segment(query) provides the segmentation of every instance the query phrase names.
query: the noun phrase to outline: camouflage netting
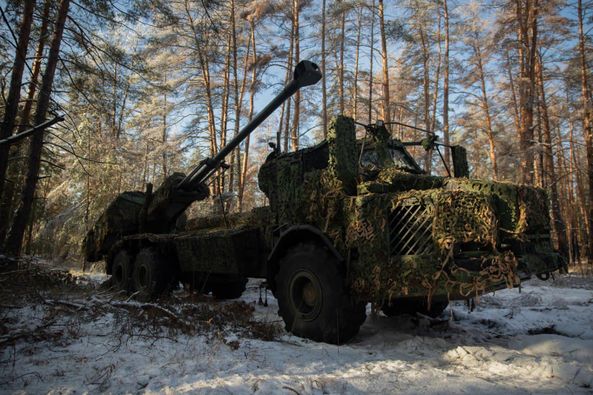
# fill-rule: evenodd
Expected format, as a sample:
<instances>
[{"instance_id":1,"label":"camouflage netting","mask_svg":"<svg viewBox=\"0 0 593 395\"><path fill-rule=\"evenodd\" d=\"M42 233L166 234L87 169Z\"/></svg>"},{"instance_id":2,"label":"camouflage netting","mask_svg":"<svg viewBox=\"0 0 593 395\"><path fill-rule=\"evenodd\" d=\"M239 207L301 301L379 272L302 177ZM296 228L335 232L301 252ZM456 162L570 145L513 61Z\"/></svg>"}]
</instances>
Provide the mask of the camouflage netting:
<instances>
[{"instance_id":1,"label":"camouflage netting","mask_svg":"<svg viewBox=\"0 0 593 395\"><path fill-rule=\"evenodd\" d=\"M456 245L469 242L476 243L495 251L497 240L496 218L492 199L483 193L434 189L421 191L414 190L399 194L362 196L352 200L349 211L353 213L347 232L347 247L357 249L359 257L357 264L353 266L353 289L367 300L381 301L404 295L418 295L440 293L466 297L469 289L478 294L492 284L507 280L498 273L513 273L508 260L496 260L495 254L484 260L484 267L488 268L477 274L454 267L453 252Z\"/></svg>"},{"instance_id":2,"label":"camouflage netting","mask_svg":"<svg viewBox=\"0 0 593 395\"><path fill-rule=\"evenodd\" d=\"M358 152L357 148L354 122L351 118L341 117L336 117L331 120L329 127L327 138L329 149L329 156L327 172L330 179L336 181L336 187L340 187L347 195L355 195L357 188L358 162Z\"/></svg>"},{"instance_id":3,"label":"camouflage netting","mask_svg":"<svg viewBox=\"0 0 593 395\"><path fill-rule=\"evenodd\" d=\"M469 192L436 190L429 190L425 191L410 191L397 196L393 203L393 211L402 206L422 206L427 208L420 216L432 221L432 238L441 252L449 251L454 243L474 242L484 245L489 245L494 249L496 245L496 219L492 199L487 195ZM422 219L416 217L417 221Z\"/></svg>"},{"instance_id":4,"label":"camouflage netting","mask_svg":"<svg viewBox=\"0 0 593 395\"><path fill-rule=\"evenodd\" d=\"M381 170L375 180L359 183L358 190L358 194L375 193L402 192L412 190L423 190L443 187L444 177L415 174L403 171L400 169L392 167Z\"/></svg>"},{"instance_id":5,"label":"camouflage netting","mask_svg":"<svg viewBox=\"0 0 593 395\"><path fill-rule=\"evenodd\" d=\"M342 212L342 200L346 192L356 193L357 157L354 124L350 118L338 117L330 122L327 142L311 148L292 153L286 153L267 161L260 169L259 178L260 189L265 193L269 200L271 209L276 215L277 224L307 223L316 225L325 232L329 232L339 240L341 236Z\"/></svg>"},{"instance_id":6,"label":"camouflage netting","mask_svg":"<svg viewBox=\"0 0 593 395\"><path fill-rule=\"evenodd\" d=\"M145 194L142 192L124 192L116 197L102 214L96 222L93 228L87 235L84 242L85 248L85 256L88 262L93 262L102 259L102 255L107 254L110 248L123 236L138 232L139 215L145 200Z\"/></svg>"},{"instance_id":7,"label":"camouflage netting","mask_svg":"<svg viewBox=\"0 0 593 395\"><path fill-rule=\"evenodd\" d=\"M499 229L508 236L523 239L526 234L549 233L549 224L547 198L545 190L524 185L519 185L506 182L497 182L462 178L460 179L448 179L445 186L446 189L476 192L495 196L495 207L499 223Z\"/></svg>"},{"instance_id":8,"label":"camouflage netting","mask_svg":"<svg viewBox=\"0 0 593 395\"><path fill-rule=\"evenodd\" d=\"M193 201L203 199L209 194L203 186L198 186L191 192L180 190L176 187L185 176L181 173L174 173L165 180L151 196L148 206L145 206L146 198L144 192L125 192L116 197L98 219L92 230L88 232L84 242L86 260L93 262L102 259L110 250L112 246L124 236L140 232L161 233L167 233L173 230L180 215Z\"/></svg>"},{"instance_id":9,"label":"camouflage netting","mask_svg":"<svg viewBox=\"0 0 593 395\"><path fill-rule=\"evenodd\" d=\"M263 243L261 239L262 235L258 228L251 227L236 229L211 229L191 232L175 235L174 240L175 249L182 272L194 272L228 274L243 274L243 270L254 273L253 268L262 267L258 263L266 255L259 249Z\"/></svg>"},{"instance_id":10,"label":"camouflage netting","mask_svg":"<svg viewBox=\"0 0 593 395\"><path fill-rule=\"evenodd\" d=\"M258 207L248 212L236 213L225 215L211 215L203 217L197 217L188 220L184 229L188 232L202 230L234 229L238 228L264 226L270 224L273 220L269 207Z\"/></svg>"},{"instance_id":11,"label":"camouflage netting","mask_svg":"<svg viewBox=\"0 0 593 395\"><path fill-rule=\"evenodd\" d=\"M510 184L462 179L455 179L411 174L395 168L387 168L378 172L372 181L361 182L353 194L353 181L357 176L358 160L353 123L348 118L338 118L330 123L328 142L299 152L282 154L266 162L259 174L260 187L267 195L277 224L313 224L327 235L348 263L348 277L351 288L364 300L380 303L395 297L433 295L448 296L456 298L474 296L505 285L512 286L518 282L517 274L518 260L512 252L499 249L502 237L523 240L526 234L547 232L548 228L546 200L543 190ZM382 142L381 136L374 136L375 149L380 149ZM457 258L459 253L466 254L467 265Z\"/></svg>"},{"instance_id":12,"label":"camouflage netting","mask_svg":"<svg viewBox=\"0 0 593 395\"><path fill-rule=\"evenodd\" d=\"M242 270L246 270L250 273L256 273L259 268L265 267L261 261L265 259L266 253L260 250L262 245L270 245L272 236L270 226L274 221L270 207L259 207L248 212L195 218L188 220L185 232L173 235L167 235L174 243L179 262L183 271L208 273L231 274L242 274ZM260 273L263 277L266 273Z\"/></svg>"},{"instance_id":13,"label":"camouflage netting","mask_svg":"<svg viewBox=\"0 0 593 395\"><path fill-rule=\"evenodd\" d=\"M371 137L374 146L374 150L376 151L379 164L383 168L387 167L391 158L388 151L388 143L391 136L389 132L385 126L374 128Z\"/></svg>"},{"instance_id":14,"label":"camouflage netting","mask_svg":"<svg viewBox=\"0 0 593 395\"><path fill-rule=\"evenodd\" d=\"M190 206L192 202L205 199L208 195L208 189L203 185L199 185L188 191L178 188L179 183L186 177L183 173L176 172L166 178L153 194L149 205L147 209L147 219L146 230L155 233L166 233L172 231L179 216L182 213Z\"/></svg>"}]
</instances>

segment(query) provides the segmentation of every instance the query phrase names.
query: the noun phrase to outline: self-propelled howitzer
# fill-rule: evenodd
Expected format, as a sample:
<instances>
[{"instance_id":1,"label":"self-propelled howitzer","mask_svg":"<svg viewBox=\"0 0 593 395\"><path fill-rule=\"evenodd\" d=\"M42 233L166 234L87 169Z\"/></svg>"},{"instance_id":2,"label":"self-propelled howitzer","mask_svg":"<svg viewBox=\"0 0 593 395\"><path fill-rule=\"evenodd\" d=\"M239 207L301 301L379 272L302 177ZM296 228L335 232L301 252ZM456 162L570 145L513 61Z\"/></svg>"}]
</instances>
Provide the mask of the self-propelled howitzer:
<instances>
[{"instance_id":1,"label":"self-propelled howitzer","mask_svg":"<svg viewBox=\"0 0 593 395\"><path fill-rule=\"evenodd\" d=\"M146 299L156 297L179 283L219 299L239 297L246 288L247 278L262 278L277 300L279 313L289 331L298 336L331 343L342 343L355 336L366 317L366 305L371 302L388 316L419 313L435 317L443 313L450 300L466 299L507 287L515 287L533 275L545 280L563 261L553 249L545 190L529 186L470 178L465 150L461 147L439 145L433 135L420 142L406 142L393 138L383 121L365 126L364 138L357 140L356 121L344 116L337 116L328 123L324 140L315 145L292 152L272 151L258 170L258 185L269 204L247 212L191 218L182 231L173 229L175 221L191 202L208 196L204 183L221 164L225 156L276 107L299 87L317 82L321 76L314 65L306 63L298 66L292 83L226 147L215 157L204 161L188 175L174 174L153 195L136 192L123 194L109 206L88 238L88 255L106 256L106 269L115 287ZM451 149L453 166L447 177L425 173L406 148L417 144L428 150Z\"/></svg>"},{"instance_id":2,"label":"self-propelled howitzer","mask_svg":"<svg viewBox=\"0 0 593 395\"><path fill-rule=\"evenodd\" d=\"M85 237L85 251L86 259L91 262L100 260L109 254L113 246L124 237L141 233L160 234L169 233L173 230L178 219L193 202L208 198L208 190L206 183L219 168L226 166L224 160L249 135L284 102L301 88L317 83L322 77L317 65L309 61L301 61L295 68L292 81L274 98L226 145L213 157L204 159L188 174L174 173L165 180L153 194L150 183L146 192L124 192L115 198Z\"/></svg>"}]
</instances>

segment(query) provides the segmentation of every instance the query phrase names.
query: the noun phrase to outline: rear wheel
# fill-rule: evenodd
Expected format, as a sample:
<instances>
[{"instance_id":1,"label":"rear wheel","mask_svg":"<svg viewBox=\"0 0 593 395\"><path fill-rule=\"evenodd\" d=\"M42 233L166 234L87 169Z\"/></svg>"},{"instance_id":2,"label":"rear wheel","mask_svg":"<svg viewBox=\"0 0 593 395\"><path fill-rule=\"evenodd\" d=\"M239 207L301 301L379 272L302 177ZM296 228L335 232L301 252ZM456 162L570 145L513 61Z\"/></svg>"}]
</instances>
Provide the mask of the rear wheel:
<instances>
[{"instance_id":1,"label":"rear wheel","mask_svg":"<svg viewBox=\"0 0 593 395\"><path fill-rule=\"evenodd\" d=\"M324 248L312 243L304 243L291 248L281 260L279 272L276 277L276 290L279 308L279 314L283 319L286 325L286 329L296 335L314 340L337 344L343 343L355 336L366 317L365 304L355 301L347 291L342 273L339 271L337 259Z\"/></svg>"},{"instance_id":2,"label":"rear wheel","mask_svg":"<svg viewBox=\"0 0 593 395\"><path fill-rule=\"evenodd\" d=\"M131 290L132 284L131 275L132 277L132 258L128 252L124 250L120 250L122 251L117 252L113 260L111 269L112 277L112 283L115 288L128 292Z\"/></svg>"},{"instance_id":3,"label":"rear wheel","mask_svg":"<svg viewBox=\"0 0 593 395\"><path fill-rule=\"evenodd\" d=\"M156 298L169 288L172 282L172 276L161 256L154 248L144 248L136 256L133 273L133 284L140 300L151 300Z\"/></svg>"},{"instance_id":4,"label":"rear wheel","mask_svg":"<svg viewBox=\"0 0 593 395\"><path fill-rule=\"evenodd\" d=\"M390 302L383 305L382 310L384 314L390 317L406 314L414 315L418 313L434 318L435 318L441 315L448 305L448 299L436 298L431 301L430 310L428 307L428 300L424 297L422 298L407 298L395 299Z\"/></svg>"}]
</instances>

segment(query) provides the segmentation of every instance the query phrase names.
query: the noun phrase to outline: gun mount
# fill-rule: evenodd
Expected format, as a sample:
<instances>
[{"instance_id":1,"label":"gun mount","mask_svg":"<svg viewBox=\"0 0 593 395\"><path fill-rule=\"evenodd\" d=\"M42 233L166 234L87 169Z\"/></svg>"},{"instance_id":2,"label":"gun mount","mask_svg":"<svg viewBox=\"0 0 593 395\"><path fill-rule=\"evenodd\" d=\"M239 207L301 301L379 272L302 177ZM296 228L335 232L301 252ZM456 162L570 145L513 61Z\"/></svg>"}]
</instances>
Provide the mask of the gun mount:
<instances>
[{"instance_id":1,"label":"gun mount","mask_svg":"<svg viewBox=\"0 0 593 395\"><path fill-rule=\"evenodd\" d=\"M87 235L84 242L86 259L92 262L102 259L116 242L126 236L138 233L152 233L161 234L171 232L180 216L193 202L206 199L209 194L207 182L218 169L225 166L224 159L230 153L283 103L301 88L317 83L321 78L321 72L316 64L306 60L300 62L295 68L292 81L275 97L226 145L213 157L202 160L189 174L175 173L168 177L153 194L151 184L147 185L147 192L125 192L116 197L110 204Z\"/></svg>"}]
</instances>

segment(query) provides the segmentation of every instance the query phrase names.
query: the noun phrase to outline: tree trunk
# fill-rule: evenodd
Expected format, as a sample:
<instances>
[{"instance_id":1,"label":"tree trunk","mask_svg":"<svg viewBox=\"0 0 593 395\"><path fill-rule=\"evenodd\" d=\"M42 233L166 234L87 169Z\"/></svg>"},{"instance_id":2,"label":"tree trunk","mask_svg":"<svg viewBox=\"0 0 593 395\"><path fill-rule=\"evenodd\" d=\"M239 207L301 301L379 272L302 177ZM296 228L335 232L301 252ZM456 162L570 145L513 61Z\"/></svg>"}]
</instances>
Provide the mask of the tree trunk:
<instances>
[{"instance_id":1,"label":"tree trunk","mask_svg":"<svg viewBox=\"0 0 593 395\"><path fill-rule=\"evenodd\" d=\"M450 39L449 28L449 17L447 0L443 0L443 7L445 30L445 42L443 80L443 132L444 144L449 145L450 143L449 120L449 50ZM449 149L445 149L445 162L448 168L451 169L451 156Z\"/></svg>"},{"instance_id":2,"label":"tree trunk","mask_svg":"<svg viewBox=\"0 0 593 395\"><path fill-rule=\"evenodd\" d=\"M356 120L358 116L358 84L359 74L360 52L361 39L362 21L362 7L358 8L357 27L357 33L355 53L355 66L353 86L353 90L352 117Z\"/></svg>"},{"instance_id":3,"label":"tree trunk","mask_svg":"<svg viewBox=\"0 0 593 395\"><path fill-rule=\"evenodd\" d=\"M167 158L167 151L166 147L168 138L168 132L167 117L168 107L167 94L165 91L164 96L164 103L162 117L162 123L163 121L162 130L162 162L163 182L165 181L168 175ZM165 87L166 85L166 75L165 77Z\"/></svg>"},{"instance_id":4,"label":"tree trunk","mask_svg":"<svg viewBox=\"0 0 593 395\"><path fill-rule=\"evenodd\" d=\"M18 130L18 134L29 128L30 116L37 88L38 80L41 69L41 65L43 60L43 55L47 38L47 32L49 23L49 16L52 0L45 0L42 18L42 23L39 34L39 40L32 69L31 82L29 86L28 95L21 116L20 124Z\"/></svg>"},{"instance_id":5,"label":"tree trunk","mask_svg":"<svg viewBox=\"0 0 593 395\"><path fill-rule=\"evenodd\" d=\"M4 139L12 135L16 120L21 90L23 73L26 61L27 51L30 35L35 4L35 0L26 0L24 4L23 15L19 35L11 76L10 86L5 108L3 120L0 130L0 139ZM1 202L4 194L4 186L8 164L9 145L0 145L0 200Z\"/></svg>"},{"instance_id":6,"label":"tree trunk","mask_svg":"<svg viewBox=\"0 0 593 395\"><path fill-rule=\"evenodd\" d=\"M589 193L589 200L588 204L589 208L588 219L589 217L588 236L588 247L590 255L588 256L589 264L593 265L593 104L591 101L591 96L588 79L587 70L587 63L585 45L585 38L583 28L583 13L582 0L578 0L577 4L579 32L579 50L581 69L581 87L583 110L583 132L585 140L587 164L588 183Z\"/></svg>"},{"instance_id":7,"label":"tree trunk","mask_svg":"<svg viewBox=\"0 0 593 395\"><path fill-rule=\"evenodd\" d=\"M21 203L15 215L11 229L6 244L6 251L10 254L19 256L22 245L23 236L28 219L30 215L39 174L44 133L37 133L32 136L30 145L28 169L25 185L22 192ZM35 124L39 124L45 121L46 114L48 110L51 94L64 28L65 21L67 16L70 0L61 0L56 20L53 37L50 47L46 68L44 73L35 116Z\"/></svg>"},{"instance_id":8,"label":"tree trunk","mask_svg":"<svg viewBox=\"0 0 593 395\"><path fill-rule=\"evenodd\" d=\"M344 63L345 41L346 10L345 12L343 1L341 2L342 6L340 25L339 55L338 74L338 93L339 113L343 115L345 110L344 85Z\"/></svg>"},{"instance_id":9,"label":"tree trunk","mask_svg":"<svg viewBox=\"0 0 593 395\"><path fill-rule=\"evenodd\" d=\"M437 3L437 11L438 15L437 20L437 42L438 52L435 75L434 78L433 101L431 121L431 125L429 130L433 131L436 130L437 110L440 77L442 61L442 50L441 17L439 6L440 0ZM446 152L450 150L445 150Z\"/></svg>"},{"instance_id":10,"label":"tree trunk","mask_svg":"<svg viewBox=\"0 0 593 395\"><path fill-rule=\"evenodd\" d=\"M521 116L519 111L519 107L513 75L512 65L509 51L507 48L506 53L506 59L507 73L509 80L509 87L511 95L511 101L513 109L513 116L516 130L519 131L521 126Z\"/></svg>"},{"instance_id":11,"label":"tree trunk","mask_svg":"<svg viewBox=\"0 0 593 395\"><path fill-rule=\"evenodd\" d=\"M250 94L249 99L249 109L248 118L250 122L254 114L254 101L256 89L257 77L257 52L255 34L255 22L252 18L250 22L251 34L250 38L253 50L252 71L250 86L249 90ZM247 173L249 165L250 136L248 135L245 141L245 149L243 159L241 183L239 193L239 211L243 212L243 202Z\"/></svg>"},{"instance_id":12,"label":"tree trunk","mask_svg":"<svg viewBox=\"0 0 593 395\"><path fill-rule=\"evenodd\" d=\"M499 177L498 172L498 167L496 153L496 144L493 131L492 120L490 112L490 107L486 87L485 75L482 56L479 39L477 38L473 46L474 54L476 58L478 75L480 81L480 85L482 97L481 96L482 106L485 114L486 122L486 130L489 143L489 154L493 172L493 177L496 181Z\"/></svg>"},{"instance_id":13,"label":"tree trunk","mask_svg":"<svg viewBox=\"0 0 593 395\"><path fill-rule=\"evenodd\" d=\"M536 62L539 86L540 104L542 124L544 151L543 159L545 170L549 179L549 183L551 206L551 210L552 230L556 236L559 251L563 256L568 256L568 247L566 233L566 227L562 215L558 195L558 180L556 175L553 157L551 130L544 85L543 72L543 64L541 58L539 54L539 62Z\"/></svg>"},{"instance_id":14,"label":"tree trunk","mask_svg":"<svg viewBox=\"0 0 593 395\"><path fill-rule=\"evenodd\" d=\"M383 85L382 119L387 123L391 122L390 111L390 100L389 83L388 60L384 16L384 5L383 0L379 0L379 11L380 31L380 35L382 50L382 63Z\"/></svg>"},{"instance_id":15,"label":"tree trunk","mask_svg":"<svg viewBox=\"0 0 593 395\"><path fill-rule=\"evenodd\" d=\"M565 176L560 178L563 182L563 195L560 199L563 217L566 221L569 264L573 264L576 262L575 253L576 251L574 243L575 239L575 220L574 209L575 205L574 194L574 181L571 160L571 148L569 145L568 159L566 156L563 148L564 144L560 127L556 124L556 135L558 139L556 153L560 156L562 165L558 169L560 174L565 174Z\"/></svg>"},{"instance_id":16,"label":"tree trunk","mask_svg":"<svg viewBox=\"0 0 593 395\"><path fill-rule=\"evenodd\" d=\"M18 155L19 147L11 150L9 145L0 147L0 218L5 219L0 222L0 249L2 248L8 229L16 191L18 190L18 176L14 178L10 185L4 186L8 178L8 168L9 158ZM34 64L26 102L21 117L18 129L18 134L26 130L29 126L30 113L37 86L38 77L40 70L47 32L48 20L50 5L50 0L46 0L43 13L43 17L38 45L35 56ZM29 6L27 1L25 8L16 54L12 77L17 77L16 73L20 67L20 78L16 92L19 96L14 102L10 95L13 94L12 85L12 80L5 110L5 121L13 107L16 103L14 109L18 108L18 101L20 100L20 87L22 80L22 76L26 55L26 44L23 43L24 47L24 53L21 44L21 39L24 39L23 34L23 30L26 25L25 21L28 11ZM0 138L5 138L10 136L14 127L16 113L12 118L12 127L9 122L4 122L1 127ZM35 1L31 1L33 6L28 17L29 21L28 36L30 33ZM21 65L16 65L18 61Z\"/></svg>"},{"instance_id":17,"label":"tree trunk","mask_svg":"<svg viewBox=\"0 0 593 395\"><path fill-rule=\"evenodd\" d=\"M230 34L227 40L227 53L225 57L224 69L222 73L223 77L223 89L221 101L221 105L220 124L219 128L220 132L220 146L225 146L227 141L228 119L229 100L230 92L229 94L230 86L231 38ZM222 186L220 193L224 192L226 189L225 182L226 184L226 172L221 172L219 177Z\"/></svg>"},{"instance_id":18,"label":"tree trunk","mask_svg":"<svg viewBox=\"0 0 593 395\"><path fill-rule=\"evenodd\" d=\"M370 41L370 49L369 72L369 88L368 111L368 123L371 124L372 122L372 112L373 90L373 75L374 53L374 33L375 15L376 5L375 0L372 0L371 16Z\"/></svg>"},{"instance_id":19,"label":"tree trunk","mask_svg":"<svg viewBox=\"0 0 593 395\"><path fill-rule=\"evenodd\" d=\"M231 32L232 52L233 74L233 91L234 113L234 125L233 138L238 135L240 127L240 117L242 104L239 95L238 62L238 55L236 23L235 8L235 0L231 0ZM240 183L241 168L241 161L240 146L232 151L230 164L229 187L229 191L233 192L235 181L235 173L238 182ZM229 204L230 209L231 204Z\"/></svg>"},{"instance_id":20,"label":"tree trunk","mask_svg":"<svg viewBox=\"0 0 593 395\"><path fill-rule=\"evenodd\" d=\"M216 128L213 101L212 89L209 66L209 63L203 48L208 43L203 41L198 32L190 10L188 0L185 0L184 4L190 27L193 33L194 37L193 37L199 64L202 75L202 80L206 96L206 103L208 119L208 125L210 148L210 157L214 156L218 151L218 142ZM214 182L212 188L213 195L220 193L221 187L220 182Z\"/></svg>"},{"instance_id":21,"label":"tree trunk","mask_svg":"<svg viewBox=\"0 0 593 395\"><path fill-rule=\"evenodd\" d=\"M575 174L576 194L578 206L578 216L576 222L577 222L579 245L583 247L585 253L580 255L584 255L588 259L592 254L589 249L588 236L589 223L593 218L589 218L587 214L586 201L586 195L581 174L581 168L580 168L575 145L574 130L574 126L569 117L570 142L571 162L572 174ZM582 221L583 226L580 225Z\"/></svg>"},{"instance_id":22,"label":"tree trunk","mask_svg":"<svg viewBox=\"0 0 593 395\"><path fill-rule=\"evenodd\" d=\"M295 32L294 19L294 0L293 1L291 16L291 29L289 50L288 55L287 65L286 84L290 81L292 77L293 63L294 41ZM284 141L283 139L284 152L288 152L289 144L290 124L291 110L291 106L292 100L290 97L285 103L286 107L285 114Z\"/></svg>"},{"instance_id":23,"label":"tree trunk","mask_svg":"<svg viewBox=\"0 0 593 395\"><path fill-rule=\"evenodd\" d=\"M326 68L326 0L322 0L322 11L321 20L322 24L321 39L321 62L322 84L322 112L323 132L323 136L325 140L327 137L328 116L327 111L327 101Z\"/></svg>"},{"instance_id":24,"label":"tree trunk","mask_svg":"<svg viewBox=\"0 0 593 395\"><path fill-rule=\"evenodd\" d=\"M533 127L535 84L535 55L537 48L537 32L538 0L527 0L524 4L522 0L516 0L516 15L518 26L517 42L519 54L520 75L519 88L519 105L521 117L520 118L521 122L519 132L519 138L520 156L519 171L521 178L521 182L525 184L533 184L534 178L534 159L533 146L534 132Z\"/></svg>"},{"instance_id":25,"label":"tree trunk","mask_svg":"<svg viewBox=\"0 0 593 395\"><path fill-rule=\"evenodd\" d=\"M293 151L297 151L299 149L300 103L301 97L300 90L297 90L294 96L295 97L294 110L294 116L291 137L291 147ZM300 35L299 31L300 29L299 24L300 0L294 0L293 20L294 30L294 65L298 64L300 60Z\"/></svg>"},{"instance_id":26,"label":"tree trunk","mask_svg":"<svg viewBox=\"0 0 593 395\"><path fill-rule=\"evenodd\" d=\"M429 66L430 57L428 45L428 39L423 29L420 27L420 33L423 57L422 55L423 63L423 85L424 107L424 122L427 133L427 137L431 136L430 107L430 89ZM427 174L431 174L432 162L432 150L427 150L425 156L425 162L424 167Z\"/></svg>"}]
</instances>

